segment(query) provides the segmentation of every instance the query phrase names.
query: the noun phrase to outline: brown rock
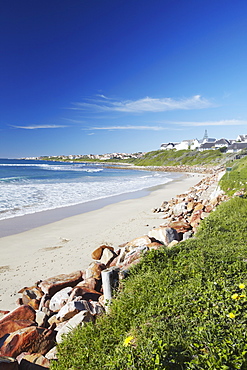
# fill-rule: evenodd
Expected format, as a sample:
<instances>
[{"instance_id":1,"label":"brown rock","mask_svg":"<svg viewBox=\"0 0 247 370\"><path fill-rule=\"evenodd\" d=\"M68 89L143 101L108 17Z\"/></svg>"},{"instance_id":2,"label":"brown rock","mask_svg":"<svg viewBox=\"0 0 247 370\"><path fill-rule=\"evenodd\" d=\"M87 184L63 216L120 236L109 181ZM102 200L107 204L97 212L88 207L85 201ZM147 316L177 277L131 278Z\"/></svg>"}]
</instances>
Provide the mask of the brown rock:
<instances>
[{"instance_id":1,"label":"brown rock","mask_svg":"<svg viewBox=\"0 0 247 370\"><path fill-rule=\"evenodd\" d=\"M177 230L178 233L183 233L191 229L191 225L187 222L184 220L180 220L182 221L173 221L170 223L169 223L168 227L172 228L176 230Z\"/></svg>"},{"instance_id":2,"label":"brown rock","mask_svg":"<svg viewBox=\"0 0 247 370\"><path fill-rule=\"evenodd\" d=\"M5 356L0 356L0 370L18 370L18 362L14 358Z\"/></svg>"},{"instance_id":3,"label":"brown rock","mask_svg":"<svg viewBox=\"0 0 247 370\"><path fill-rule=\"evenodd\" d=\"M45 368L49 369L50 367L50 361L42 355L38 353L34 353L23 356L19 366L19 370L30 370L45 369Z\"/></svg>"},{"instance_id":4,"label":"brown rock","mask_svg":"<svg viewBox=\"0 0 247 370\"><path fill-rule=\"evenodd\" d=\"M132 240L125 245L126 250L129 251L133 248L141 246L146 246L146 245L151 243L152 241L146 234L145 236L139 237Z\"/></svg>"},{"instance_id":5,"label":"brown rock","mask_svg":"<svg viewBox=\"0 0 247 370\"><path fill-rule=\"evenodd\" d=\"M80 312L83 311L83 312L88 311L88 305L84 302L87 302L80 297L80 299L68 302L58 313L56 316L56 318L59 322L63 322L69 320Z\"/></svg>"},{"instance_id":6,"label":"brown rock","mask_svg":"<svg viewBox=\"0 0 247 370\"><path fill-rule=\"evenodd\" d=\"M177 232L175 229L167 227L158 227L160 228L153 229L148 233L149 237L152 237L161 242L165 245L167 246L171 242L174 240L179 240L179 237Z\"/></svg>"},{"instance_id":7,"label":"brown rock","mask_svg":"<svg viewBox=\"0 0 247 370\"><path fill-rule=\"evenodd\" d=\"M204 205L201 203L199 203L195 206L194 211L195 212L201 210L205 209L204 208Z\"/></svg>"},{"instance_id":8,"label":"brown rock","mask_svg":"<svg viewBox=\"0 0 247 370\"><path fill-rule=\"evenodd\" d=\"M34 326L20 329L10 334L5 340L0 350L0 355L13 357L17 357L19 355L23 352L28 352L32 353L36 352L39 353L44 354L50 350L55 344L55 332L51 329L47 329L32 327Z\"/></svg>"},{"instance_id":9,"label":"brown rock","mask_svg":"<svg viewBox=\"0 0 247 370\"><path fill-rule=\"evenodd\" d=\"M28 327L26 328L20 329L10 334L5 340L1 348L0 349L0 355L5 356L13 357L17 357L20 353L27 351L28 352L33 342L34 342L38 339L39 335L39 333L36 327Z\"/></svg>"},{"instance_id":10,"label":"brown rock","mask_svg":"<svg viewBox=\"0 0 247 370\"><path fill-rule=\"evenodd\" d=\"M58 291L66 287L73 287L77 285L81 280L82 282L82 273L81 271L77 271L69 274L61 274L54 277L49 278L43 281L39 285L41 289L45 294L49 294L51 296L55 294Z\"/></svg>"},{"instance_id":11,"label":"brown rock","mask_svg":"<svg viewBox=\"0 0 247 370\"><path fill-rule=\"evenodd\" d=\"M63 339L64 335L65 336L72 330L76 327L79 326L86 325L84 324L94 320L93 316L87 311L85 310L83 311L77 313L77 314L70 318L68 322L58 331L56 339L57 341L57 343L61 343Z\"/></svg>"},{"instance_id":12,"label":"brown rock","mask_svg":"<svg viewBox=\"0 0 247 370\"><path fill-rule=\"evenodd\" d=\"M67 302L69 298L73 288L71 287L67 287L62 289L61 290L54 294L50 301L49 305L49 309L54 312L58 312Z\"/></svg>"},{"instance_id":13,"label":"brown rock","mask_svg":"<svg viewBox=\"0 0 247 370\"><path fill-rule=\"evenodd\" d=\"M194 209L195 205L195 204L194 200L192 200L188 202L187 207L187 211L190 212Z\"/></svg>"},{"instance_id":14,"label":"brown rock","mask_svg":"<svg viewBox=\"0 0 247 370\"><path fill-rule=\"evenodd\" d=\"M100 261L103 264L107 267L109 266L113 259L117 256L115 252L114 251L107 248L106 247L103 251Z\"/></svg>"},{"instance_id":15,"label":"brown rock","mask_svg":"<svg viewBox=\"0 0 247 370\"><path fill-rule=\"evenodd\" d=\"M7 334L9 334L18 330L24 328L31 326L35 326L35 322L34 321L26 320L9 320L7 321L2 322L4 323L0 323L0 337L2 337Z\"/></svg>"},{"instance_id":16,"label":"brown rock","mask_svg":"<svg viewBox=\"0 0 247 370\"><path fill-rule=\"evenodd\" d=\"M163 244L158 242L153 242L147 245L147 246L151 251L152 249L156 250L163 246Z\"/></svg>"},{"instance_id":17,"label":"brown rock","mask_svg":"<svg viewBox=\"0 0 247 370\"><path fill-rule=\"evenodd\" d=\"M29 304L30 299L31 300L35 300L40 301L44 293L42 291L38 286L33 286L31 287L26 287L20 290L18 293L22 293L22 300L23 304Z\"/></svg>"},{"instance_id":18,"label":"brown rock","mask_svg":"<svg viewBox=\"0 0 247 370\"><path fill-rule=\"evenodd\" d=\"M7 321L14 320L24 320L35 321L35 319L36 313L34 309L28 305L24 305L19 307L18 307L12 311L5 315L0 319L0 324L1 324Z\"/></svg>"},{"instance_id":19,"label":"brown rock","mask_svg":"<svg viewBox=\"0 0 247 370\"><path fill-rule=\"evenodd\" d=\"M126 254L123 265L124 266L132 264L134 261L138 259L138 260L142 257L143 253L147 252L150 249L146 246L140 246L135 248L131 251Z\"/></svg>"},{"instance_id":20,"label":"brown rock","mask_svg":"<svg viewBox=\"0 0 247 370\"><path fill-rule=\"evenodd\" d=\"M187 210L186 202L180 202L176 204L173 208L173 214L178 217L179 216L183 214L184 214L185 210L186 212Z\"/></svg>"},{"instance_id":21,"label":"brown rock","mask_svg":"<svg viewBox=\"0 0 247 370\"><path fill-rule=\"evenodd\" d=\"M80 296L84 300L90 301L89 300L97 301L101 295L102 294L92 289L89 289L85 287L77 286L76 286L71 293L69 300L69 301L73 301L75 298L76 297Z\"/></svg>"},{"instance_id":22,"label":"brown rock","mask_svg":"<svg viewBox=\"0 0 247 370\"><path fill-rule=\"evenodd\" d=\"M96 260L100 260L102 256L102 254L105 248L106 249L110 249L108 250L114 251L114 248L110 246L106 245L103 245L99 247L94 250L91 255L92 259Z\"/></svg>"},{"instance_id":23,"label":"brown rock","mask_svg":"<svg viewBox=\"0 0 247 370\"><path fill-rule=\"evenodd\" d=\"M32 326L30 327L21 329L14 332L9 335L5 340L0 350L0 354L4 356L17 357L20 353L25 352L29 352L31 353L36 352L44 354L50 350L55 344L54 337L55 339L55 332L52 330L37 328Z\"/></svg>"},{"instance_id":24,"label":"brown rock","mask_svg":"<svg viewBox=\"0 0 247 370\"><path fill-rule=\"evenodd\" d=\"M100 279L96 279L91 277L92 278L88 278L77 284L77 287L84 287L90 289L95 290L99 292L100 292L102 285L101 281Z\"/></svg>"},{"instance_id":25,"label":"brown rock","mask_svg":"<svg viewBox=\"0 0 247 370\"><path fill-rule=\"evenodd\" d=\"M41 311L37 310L39 311L36 311L36 322L38 325L38 327L41 327L46 328L48 323L48 316L45 312Z\"/></svg>"},{"instance_id":26,"label":"brown rock","mask_svg":"<svg viewBox=\"0 0 247 370\"><path fill-rule=\"evenodd\" d=\"M39 308L38 310L49 309L50 298L51 298L49 294L44 294L42 298L41 299L40 303Z\"/></svg>"},{"instance_id":27,"label":"brown rock","mask_svg":"<svg viewBox=\"0 0 247 370\"><path fill-rule=\"evenodd\" d=\"M106 267L106 266L98 261L93 261L88 267L85 272L86 279L91 278L100 279L101 277L101 271L107 268Z\"/></svg>"}]
</instances>

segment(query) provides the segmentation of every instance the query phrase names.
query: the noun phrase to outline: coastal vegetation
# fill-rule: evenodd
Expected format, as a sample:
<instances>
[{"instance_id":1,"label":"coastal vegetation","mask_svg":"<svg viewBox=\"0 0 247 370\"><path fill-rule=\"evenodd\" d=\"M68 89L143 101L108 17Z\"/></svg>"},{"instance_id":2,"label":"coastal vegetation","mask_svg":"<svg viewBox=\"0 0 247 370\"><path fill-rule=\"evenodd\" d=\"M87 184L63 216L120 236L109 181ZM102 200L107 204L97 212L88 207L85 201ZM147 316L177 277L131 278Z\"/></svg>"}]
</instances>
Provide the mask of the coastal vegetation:
<instances>
[{"instance_id":1,"label":"coastal vegetation","mask_svg":"<svg viewBox=\"0 0 247 370\"><path fill-rule=\"evenodd\" d=\"M180 243L169 250L165 247L150 252L144 256L139 264L131 268L129 277L122 282L111 306L110 313L97 319L96 324L91 324L75 329L59 346L58 361L52 364L52 370L73 369L94 369L98 368L114 370L131 369L155 370L160 369L178 370L187 369L220 369L224 370L247 369L247 334L245 329L247 320L247 248L246 244L247 232L247 200L245 196L245 186L247 179L247 160L243 158L229 164L231 171L227 171L220 183L221 187L231 193L241 191L242 196L237 196L223 203L202 222L195 237Z\"/></svg>"},{"instance_id":2,"label":"coastal vegetation","mask_svg":"<svg viewBox=\"0 0 247 370\"><path fill-rule=\"evenodd\" d=\"M173 150L164 150L152 151L147 153L142 157L128 162L141 166L170 166L187 165L194 166L199 165L203 166L210 165L218 165L225 156L220 150L210 150L202 152L195 150Z\"/></svg>"},{"instance_id":3,"label":"coastal vegetation","mask_svg":"<svg viewBox=\"0 0 247 370\"><path fill-rule=\"evenodd\" d=\"M216 166L221 165L234 158L235 154L224 153L224 150L208 150L204 151L192 150L178 150L172 149L170 150L159 150L148 152L141 156L124 159L119 159L117 158L105 160L93 159L86 156L81 156L80 158L74 159L72 161L77 163L80 162L87 162L92 163L97 162L104 163L127 164L125 163L131 164L137 166L177 166L181 165L200 166ZM64 161L69 161L71 162L71 158L64 156L59 156L55 157L42 157L43 160Z\"/></svg>"},{"instance_id":4,"label":"coastal vegetation","mask_svg":"<svg viewBox=\"0 0 247 370\"><path fill-rule=\"evenodd\" d=\"M228 162L228 167L226 167L226 173L220 184L223 191L224 190L227 194L232 195L237 190L246 193L247 189L247 161L246 157L244 157L232 162Z\"/></svg>"}]
</instances>

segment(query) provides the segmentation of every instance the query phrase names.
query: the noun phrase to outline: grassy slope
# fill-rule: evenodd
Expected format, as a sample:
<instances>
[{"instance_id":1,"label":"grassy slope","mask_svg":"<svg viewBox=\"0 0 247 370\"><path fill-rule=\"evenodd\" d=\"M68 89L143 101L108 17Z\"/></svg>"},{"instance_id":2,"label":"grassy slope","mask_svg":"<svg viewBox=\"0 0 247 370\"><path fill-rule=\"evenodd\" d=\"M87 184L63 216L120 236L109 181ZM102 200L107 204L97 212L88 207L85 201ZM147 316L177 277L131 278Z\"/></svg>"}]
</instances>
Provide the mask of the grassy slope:
<instances>
[{"instance_id":1,"label":"grassy slope","mask_svg":"<svg viewBox=\"0 0 247 370\"><path fill-rule=\"evenodd\" d=\"M52 369L56 370L73 369L105 369L118 370L141 369L145 370L160 369L220 369L224 370L247 369L247 334L246 330L247 316L246 288L240 288L238 284L247 284L247 223L247 198L235 198L222 204L202 222L201 227L195 238L181 243L170 251L165 248L158 251L153 251L143 257L142 262L133 268L130 276L124 283L112 306L111 314L98 319L96 324L77 329L61 344L58 362L53 364ZM239 174L247 181L247 162L245 158L234 162L230 176L237 190L243 185L237 182ZM221 181L221 187L229 187L229 177L227 173ZM134 338L128 347L123 345L124 340L129 337Z\"/></svg>"},{"instance_id":2,"label":"grassy slope","mask_svg":"<svg viewBox=\"0 0 247 370\"><path fill-rule=\"evenodd\" d=\"M115 160L102 161L102 163L107 163L112 162L121 164L122 163L130 163L135 165L146 166L166 166L189 165L199 165L203 166L214 165L218 165L229 156L220 152L220 150L210 150L202 152L189 150L182 150L178 151L174 150L156 150L158 151L147 152L142 158L136 159L119 160L113 159ZM75 162L98 162L95 160L88 159L84 158L86 159L75 160ZM55 157L51 160L61 160L61 157ZM42 159L48 159L47 157Z\"/></svg>"},{"instance_id":3,"label":"grassy slope","mask_svg":"<svg viewBox=\"0 0 247 370\"><path fill-rule=\"evenodd\" d=\"M59 361L53 365L52 369L125 369L247 369L247 335L245 328L247 319L245 289L238 288L240 283L247 283L247 248L246 244L247 232L247 199L235 198L223 204L204 221L196 238L183 242L171 250L163 249L151 252L143 258L142 262L132 270L130 278L126 281L112 307L111 315L100 318L96 324L77 329L72 336L68 337L60 347ZM125 347L122 342L129 336L133 337L134 344ZM234 318L228 317L232 313Z\"/></svg>"},{"instance_id":4,"label":"grassy slope","mask_svg":"<svg viewBox=\"0 0 247 370\"><path fill-rule=\"evenodd\" d=\"M151 166L166 166L189 165L217 165L220 161L224 155L218 150L211 150L203 152L194 151L190 150L178 150L180 151L172 150L166 150L168 151L161 150L157 150L159 151L154 151L146 153L142 158L133 160L132 163L136 165Z\"/></svg>"},{"instance_id":5,"label":"grassy slope","mask_svg":"<svg viewBox=\"0 0 247 370\"><path fill-rule=\"evenodd\" d=\"M229 194L231 195L237 190L243 189L246 193L247 189L247 161L246 157L243 157L243 158L233 162L227 164L230 166L228 167L233 169L229 172L227 172L222 182L221 183L221 188Z\"/></svg>"}]
</instances>

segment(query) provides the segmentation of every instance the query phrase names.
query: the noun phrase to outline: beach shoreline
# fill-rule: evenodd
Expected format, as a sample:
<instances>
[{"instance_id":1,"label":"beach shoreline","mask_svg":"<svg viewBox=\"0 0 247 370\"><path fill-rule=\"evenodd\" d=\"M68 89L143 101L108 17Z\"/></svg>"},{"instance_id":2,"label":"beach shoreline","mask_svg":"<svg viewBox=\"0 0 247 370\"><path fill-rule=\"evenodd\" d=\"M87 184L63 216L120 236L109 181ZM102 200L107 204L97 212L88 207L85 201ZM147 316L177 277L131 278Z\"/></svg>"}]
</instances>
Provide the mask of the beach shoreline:
<instances>
[{"instance_id":1,"label":"beach shoreline","mask_svg":"<svg viewBox=\"0 0 247 370\"><path fill-rule=\"evenodd\" d=\"M180 177L157 188L144 196L132 199L126 199L116 203L108 204L100 208L66 218L16 234L0 238L1 263L0 268L0 310L9 310L15 308L19 290L26 286L31 286L37 281L63 273L68 273L86 268L92 260L91 253L94 249L103 244L107 244L116 247L121 244L140 236L145 235L153 228L159 226L162 222L159 215L151 212L152 208L159 207L164 200L169 200L177 195L185 192L192 186L197 184L206 175L196 173Z\"/></svg>"},{"instance_id":2,"label":"beach shoreline","mask_svg":"<svg viewBox=\"0 0 247 370\"><path fill-rule=\"evenodd\" d=\"M9 236L27 231L37 227L43 226L66 218L93 211L100 209L108 205L121 202L125 200L141 198L147 196L152 192L163 187L169 182L181 180L188 175L180 173L178 178L171 178L170 180L163 184L124 193L100 198L73 205L63 206L53 209L43 210L28 214L6 218L0 220L0 239L4 237Z\"/></svg>"}]
</instances>

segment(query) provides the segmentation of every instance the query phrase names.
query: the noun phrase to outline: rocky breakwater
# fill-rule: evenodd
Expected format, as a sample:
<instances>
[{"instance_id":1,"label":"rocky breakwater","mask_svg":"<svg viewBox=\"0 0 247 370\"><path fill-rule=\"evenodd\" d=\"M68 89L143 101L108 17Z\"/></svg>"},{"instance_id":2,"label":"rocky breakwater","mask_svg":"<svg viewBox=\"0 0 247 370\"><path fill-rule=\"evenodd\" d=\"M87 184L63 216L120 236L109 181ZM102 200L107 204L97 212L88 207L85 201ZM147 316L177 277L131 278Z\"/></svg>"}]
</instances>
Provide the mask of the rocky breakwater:
<instances>
[{"instance_id":1,"label":"rocky breakwater","mask_svg":"<svg viewBox=\"0 0 247 370\"><path fill-rule=\"evenodd\" d=\"M216 188L218 180L218 172L201 180L196 186L168 201L164 201L160 207L152 210L157 216L162 218L163 222L160 227L151 229L147 235L138 237L115 248L109 245L101 245L92 252L92 261L86 270L56 276L37 282L32 286L22 288L19 292L20 296L18 300L16 309L12 311L0 311L0 370L16 369L44 369L50 367L50 361L56 359L57 347L68 333L76 327L84 325L89 322L94 322L98 316L109 311L109 304L112 298L112 289L117 287L120 280L126 277L131 266L139 262L143 254L153 249L164 247L170 248L180 242L193 236L202 220L206 217L223 201L227 200L227 196Z\"/></svg>"}]
</instances>

